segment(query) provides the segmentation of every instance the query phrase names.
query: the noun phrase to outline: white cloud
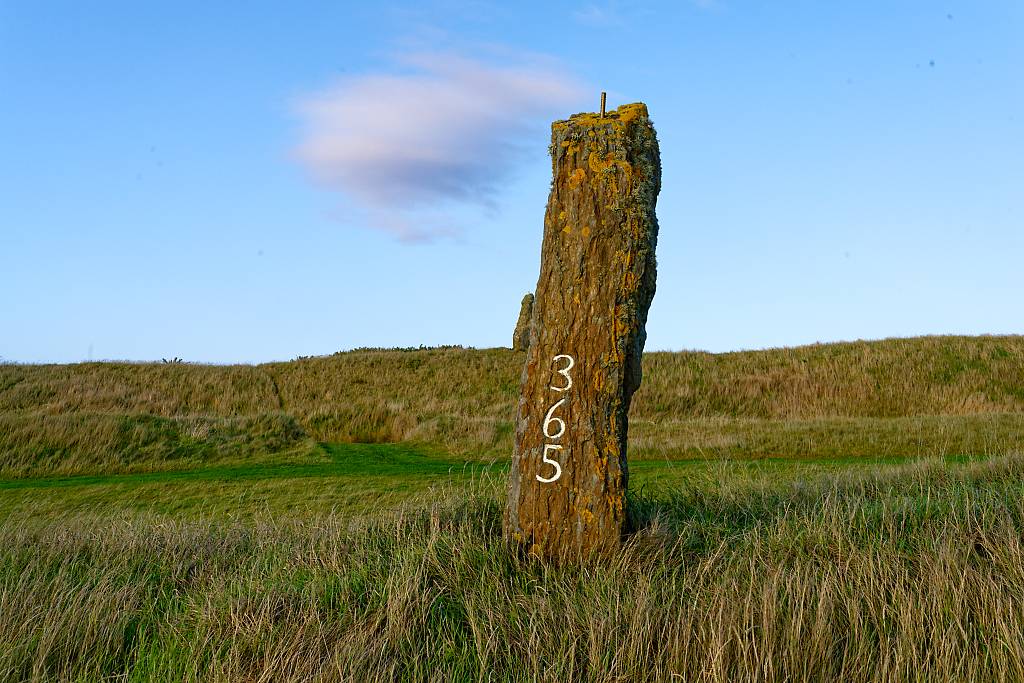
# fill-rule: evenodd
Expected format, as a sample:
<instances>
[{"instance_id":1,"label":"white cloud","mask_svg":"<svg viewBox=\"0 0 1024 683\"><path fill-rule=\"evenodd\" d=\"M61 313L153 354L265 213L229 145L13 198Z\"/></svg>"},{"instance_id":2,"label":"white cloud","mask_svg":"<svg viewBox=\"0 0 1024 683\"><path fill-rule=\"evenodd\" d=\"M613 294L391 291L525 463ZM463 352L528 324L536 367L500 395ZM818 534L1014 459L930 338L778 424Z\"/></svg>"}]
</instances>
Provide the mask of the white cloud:
<instances>
[{"instance_id":1,"label":"white cloud","mask_svg":"<svg viewBox=\"0 0 1024 683\"><path fill-rule=\"evenodd\" d=\"M405 240L423 240L458 232L458 228L442 217L444 206L471 204L495 210L501 183L522 159L526 137L534 134L531 145L546 146L546 134L539 124L568 115L567 107L579 101L582 89L571 76L538 63L499 67L448 54L421 53L404 57L400 62L401 72L363 75L345 79L302 99L296 106L304 130L295 155L318 183L344 194L368 215L374 227L388 231ZM418 215L433 216L421 222Z\"/></svg>"},{"instance_id":2,"label":"white cloud","mask_svg":"<svg viewBox=\"0 0 1024 683\"><path fill-rule=\"evenodd\" d=\"M574 18L581 23L597 27L610 27L622 24L622 19L616 8L610 2L603 5L593 4L589 4L578 10L573 13Z\"/></svg>"}]
</instances>

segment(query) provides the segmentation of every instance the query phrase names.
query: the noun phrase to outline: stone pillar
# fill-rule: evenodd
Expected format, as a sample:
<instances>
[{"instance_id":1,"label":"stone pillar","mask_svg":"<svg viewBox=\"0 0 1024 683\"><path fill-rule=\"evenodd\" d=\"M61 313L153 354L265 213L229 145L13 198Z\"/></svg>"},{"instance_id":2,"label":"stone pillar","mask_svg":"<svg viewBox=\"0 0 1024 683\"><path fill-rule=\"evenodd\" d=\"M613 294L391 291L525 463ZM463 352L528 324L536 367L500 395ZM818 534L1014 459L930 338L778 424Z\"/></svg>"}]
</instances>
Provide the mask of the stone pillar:
<instances>
[{"instance_id":1,"label":"stone pillar","mask_svg":"<svg viewBox=\"0 0 1024 683\"><path fill-rule=\"evenodd\" d=\"M529 345L522 374L508 504L504 522L506 536L538 556L559 558L616 550L628 525L625 497L628 481L626 450L629 407L632 395L640 383L646 319L655 290L657 225L655 207L660 185L660 161L658 143L644 103L625 105L603 116L583 113L552 125L553 180L545 216L540 272L535 294Z\"/></svg>"},{"instance_id":2,"label":"stone pillar","mask_svg":"<svg viewBox=\"0 0 1024 683\"><path fill-rule=\"evenodd\" d=\"M512 348L517 351L526 351L529 345L529 329L532 315L534 296L531 292L523 296L521 303L521 308L514 332Z\"/></svg>"}]
</instances>

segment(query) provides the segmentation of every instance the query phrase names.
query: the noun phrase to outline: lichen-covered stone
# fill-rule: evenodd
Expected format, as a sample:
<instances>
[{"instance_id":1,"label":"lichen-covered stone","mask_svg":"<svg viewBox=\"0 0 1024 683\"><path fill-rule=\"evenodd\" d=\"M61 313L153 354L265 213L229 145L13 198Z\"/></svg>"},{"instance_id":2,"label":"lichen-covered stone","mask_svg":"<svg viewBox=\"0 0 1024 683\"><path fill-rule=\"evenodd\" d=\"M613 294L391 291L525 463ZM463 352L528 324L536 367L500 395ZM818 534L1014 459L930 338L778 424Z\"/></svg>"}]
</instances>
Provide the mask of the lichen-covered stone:
<instances>
[{"instance_id":1,"label":"lichen-covered stone","mask_svg":"<svg viewBox=\"0 0 1024 683\"><path fill-rule=\"evenodd\" d=\"M644 104L624 105L607 115L581 114L553 123L551 148L553 180L545 217L540 271L529 329L530 340L522 374L505 530L508 537L536 555L557 558L615 550L628 526L625 498L628 481L626 446L630 400L641 381L641 361L648 310L655 291L657 224L655 205L660 186L659 146Z\"/></svg>"},{"instance_id":2,"label":"lichen-covered stone","mask_svg":"<svg viewBox=\"0 0 1024 683\"><path fill-rule=\"evenodd\" d=\"M522 298L520 311L514 332L512 348L517 351L526 351L529 345L529 330L533 307L534 297L533 293L528 293Z\"/></svg>"}]
</instances>

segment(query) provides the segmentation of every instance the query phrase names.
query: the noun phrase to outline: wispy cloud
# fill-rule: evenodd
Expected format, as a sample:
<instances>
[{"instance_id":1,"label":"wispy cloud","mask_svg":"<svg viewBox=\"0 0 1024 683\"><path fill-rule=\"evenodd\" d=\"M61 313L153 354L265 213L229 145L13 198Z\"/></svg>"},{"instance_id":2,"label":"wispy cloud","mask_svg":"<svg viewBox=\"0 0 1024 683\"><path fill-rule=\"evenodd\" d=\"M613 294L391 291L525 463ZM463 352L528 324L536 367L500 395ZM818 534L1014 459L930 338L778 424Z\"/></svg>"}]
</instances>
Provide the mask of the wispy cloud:
<instances>
[{"instance_id":1,"label":"wispy cloud","mask_svg":"<svg viewBox=\"0 0 1024 683\"><path fill-rule=\"evenodd\" d=\"M578 10L573 13L575 20L583 24L598 27L613 27L622 23L622 18L616 6L609 2L602 4L589 4Z\"/></svg>"},{"instance_id":2,"label":"wispy cloud","mask_svg":"<svg viewBox=\"0 0 1024 683\"><path fill-rule=\"evenodd\" d=\"M387 231L406 241L420 241L458 233L459 228L446 217L445 207L468 204L495 211L501 185L522 159L527 134L545 135L539 124L564 115L568 106L579 101L581 89L574 77L541 62L502 67L450 54L422 53L401 57L393 72L365 74L342 80L299 100L296 107L304 129L295 155L317 182L346 196L363 210L375 228Z\"/></svg>"}]
</instances>

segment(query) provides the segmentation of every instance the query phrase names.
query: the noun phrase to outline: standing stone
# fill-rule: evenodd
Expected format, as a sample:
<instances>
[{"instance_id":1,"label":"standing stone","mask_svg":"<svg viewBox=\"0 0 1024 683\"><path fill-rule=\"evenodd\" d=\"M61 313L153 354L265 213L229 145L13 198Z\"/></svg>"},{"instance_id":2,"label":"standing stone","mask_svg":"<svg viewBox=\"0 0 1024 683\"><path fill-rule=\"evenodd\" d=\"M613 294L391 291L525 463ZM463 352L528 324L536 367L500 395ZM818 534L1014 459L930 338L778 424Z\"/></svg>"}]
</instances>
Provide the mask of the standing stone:
<instances>
[{"instance_id":1,"label":"standing stone","mask_svg":"<svg viewBox=\"0 0 1024 683\"><path fill-rule=\"evenodd\" d=\"M648 310L655 291L657 224L655 205L660 186L660 159L657 138L644 103L625 105L603 116L582 113L552 125L553 181L546 210L539 279L536 288L528 350L522 375L508 503L504 523L506 535L535 555L558 558L613 551L619 545L628 524L625 501L628 479L626 451L630 398L641 382L641 361Z\"/></svg>"},{"instance_id":2,"label":"standing stone","mask_svg":"<svg viewBox=\"0 0 1024 683\"><path fill-rule=\"evenodd\" d=\"M516 325L513 338L513 349L519 351L526 351L529 345L529 329L532 316L534 297L533 293L528 293L522 298L520 313Z\"/></svg>"}]
</instances>

